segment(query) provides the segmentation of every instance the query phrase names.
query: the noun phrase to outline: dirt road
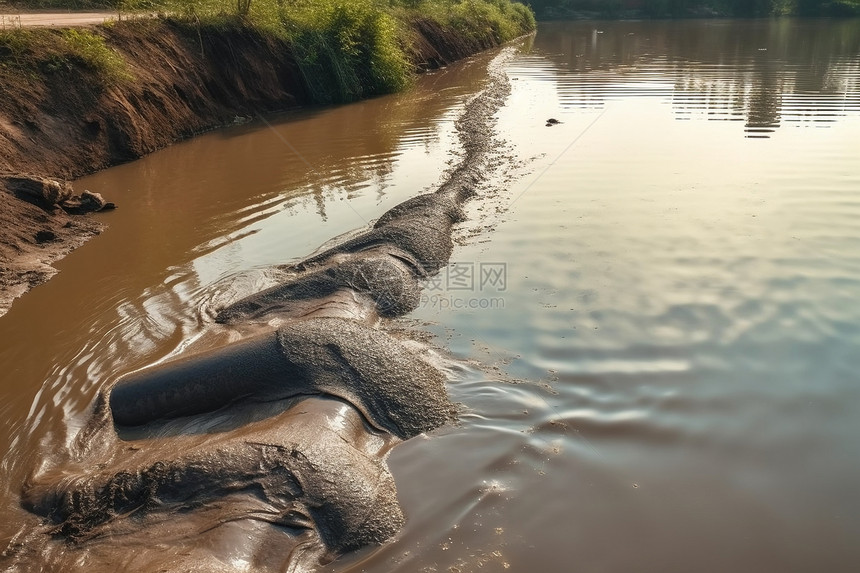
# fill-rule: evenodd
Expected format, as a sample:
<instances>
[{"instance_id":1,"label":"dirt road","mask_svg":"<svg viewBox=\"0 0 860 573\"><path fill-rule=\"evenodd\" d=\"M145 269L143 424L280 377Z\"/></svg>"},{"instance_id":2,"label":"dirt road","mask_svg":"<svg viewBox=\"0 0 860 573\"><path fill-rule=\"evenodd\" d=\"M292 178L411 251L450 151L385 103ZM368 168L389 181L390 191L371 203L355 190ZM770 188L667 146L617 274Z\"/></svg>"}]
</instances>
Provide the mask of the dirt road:
<instances>
[{"instance_id":1,"label":"dirt road","mask_svg":"<svg viewBox=\"0 0 860 573\"><path fill-rule=\"evenodd\" d=\"M95 12L38 12L16 13L11 10L5 13L0 10L0 30L22 27L58 27L85 26L99 24L109 20L117 18L117 13L109 11Z\"/></svg>"}]
</instances>

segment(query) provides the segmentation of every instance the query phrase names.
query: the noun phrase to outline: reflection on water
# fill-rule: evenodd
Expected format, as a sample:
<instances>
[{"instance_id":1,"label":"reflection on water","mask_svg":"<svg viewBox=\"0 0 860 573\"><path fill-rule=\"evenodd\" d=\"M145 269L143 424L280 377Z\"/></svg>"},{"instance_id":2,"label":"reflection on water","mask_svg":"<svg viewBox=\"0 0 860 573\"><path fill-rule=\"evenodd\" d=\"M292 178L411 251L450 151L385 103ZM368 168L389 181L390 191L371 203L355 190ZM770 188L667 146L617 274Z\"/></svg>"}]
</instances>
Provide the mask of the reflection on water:
<instances>
[{"instance_id":1,"label":"reflection on water","mask_svg":"<svg viewBox=\"0 0 860 573\"><path fill-rule=\"evenodd\" d=\"M331 569L374 573L426 571L539 571L674 572L851 571L860 567L860 499L854 493L860 478L860 224L860 164L857 159L860 122L857 85L859 22L727 21L685 22L552 23L541 27L533 44L508 66L514 88L497 126L518 159L532 158L530 175L512 182L497 203L509 210L493 219L496 230L460 248L453 258L463 264L506 264L505 292L445 288L415 313L464 364L451 368L452 394L468 408L460 426L428 441L396 447L390 459L409 520L400 542ZM504 304L482 309L450 303L501 295ZM546 128L547 117L562 122Z\"/></svg>"},{"instance_id":2,"label":"reflection on water","mask_svg":"<svg viewBox=\"0 0 860 573\"><path fill-rule=\"evenodd\" d=\"M661 97L671 102L677 119L704 117L709 120L742 121L747 137L766 137L780 126L800 122L812 122L825 125L860 109L860 68L856 58L860 48L859 21L843 21L778 19L774 20L718 20L691 24L684 22L606 22L546 23L537 39L536 65L522 72L541 75L547 66L560 71L563 78L557 85L561 102L567 107L602 107L607 100L637 96Z\"/></svg>"},{"instance_id":3,"label":"reflection on water","mask_svg":"<svg viewBox=\"0 0 860 573\"><path fill-rule=\"evenodd\" d=\"M441 350L428 350L449 375L452 398L464 405L460 424L396 447L389 460L409 522L397 542L334 562L326 570L374 573L448 571L763 572L855 571L860 567L860 384L860 168L856 157L860 135L860 22L775 20L769 21L548 23L507 66L513 91L497 119L497 173L481 188L453 260L466 268L504 273L491 284L457 278L432 285L411 326L432 331ZM59 276L20 299L0 321L1 444L0 538L12 537L24 521L16 495L29 470L65 447L98 387L116 376L174 353L207 330L213 306L269 284L266 268L305 255L331 237L363 225L405 198L437 183L457 147L452 125L464 101L484 82L487 56L424 79L415 93L294 116L211 134L80 182L121 205L106 217L112 228L64 261Z\"/></svg>"}]
</instances>

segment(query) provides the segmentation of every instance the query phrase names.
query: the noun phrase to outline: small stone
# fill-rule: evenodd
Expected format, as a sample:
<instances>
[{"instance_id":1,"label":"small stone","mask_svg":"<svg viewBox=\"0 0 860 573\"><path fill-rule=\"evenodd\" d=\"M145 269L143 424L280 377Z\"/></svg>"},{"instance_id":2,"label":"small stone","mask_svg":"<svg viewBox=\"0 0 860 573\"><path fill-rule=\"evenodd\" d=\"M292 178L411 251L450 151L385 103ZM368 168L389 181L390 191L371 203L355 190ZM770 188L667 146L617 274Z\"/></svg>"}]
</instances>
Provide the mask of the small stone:
<instances>
[{"instance_id":1,"label":"small stone","mask_svg":"<svg viewBox=\"0 0 860 573\"><path fill-rule=\"evenodd\" d=\"M98 211L105 207L106 202L101 194L92 192L86 189L80 196L81 206L83 209L91 211Z\"/></svg>"},{"instance_id":2,"label":"small stone","mask_svg":"<svg viewBox=\"0 0 860 573\"><path fill-rule=\"evenodd\" d=\"M14 177L7 180L8 185L11 190L18 195L32 198L44 205L51 207L68 199L72 196L72 187L68 182L36 177Z\"/></svg>"},{"instance_id":3,"label":"small stone","mask_svg":"<svg viewBox=\"0 0 860 573\"><path fill-rule=\"evenodd\" d=\"M55 205L72 196L71 187L68 183L48 179L43 182L43 187L42 198L50 205Z\"/></svg>"}]
</instances>

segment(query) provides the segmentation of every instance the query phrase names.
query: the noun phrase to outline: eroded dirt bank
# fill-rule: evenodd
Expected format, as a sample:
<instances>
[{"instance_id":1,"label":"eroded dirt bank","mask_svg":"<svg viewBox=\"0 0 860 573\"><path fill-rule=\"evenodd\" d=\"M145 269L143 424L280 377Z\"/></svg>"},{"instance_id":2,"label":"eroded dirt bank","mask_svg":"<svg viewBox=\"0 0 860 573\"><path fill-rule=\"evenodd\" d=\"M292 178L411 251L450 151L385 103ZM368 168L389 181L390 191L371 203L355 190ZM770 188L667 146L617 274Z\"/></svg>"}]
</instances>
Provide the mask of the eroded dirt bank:
<instances>
[{"instance_id":1,"label":"eroded dirt bank","mask_svg":"<svg viewBox=\"0 0 860 573\"><path fill-rule=\"evenodd\" d=\"M242 26L198 27L159 19L117 23L97 30L108 46L122 55L133 81L107 82L83 62L59 59L37 41L24 48L27 62L37 62L36 69L18 69L19 47L0 44L0 241L0 316L7 310L13 299L57 272L49 265L101 230L100 224L89 217L72 214L58 204L70 193L23 191L10 180L15 177L62 182L138 157L208 129L309 103L308 89L287 43ZM415 20L411 25L410 59L418 70L437 67L493 46L492 37L467 37L428 20Z\"/></svg>"},{"instance_id":2,"label":"eroded dirt bank","mask_svg":"<svg viewBox=\"0 0 860 573\"><path fill-rule=\"evenodd\" d=\"M447 263L453 249L452 230L464 218L463 205L486 179L492 151L501 145L494 136L494 117L511 88L498 63L511 53L507 50L493 62L488 86L467 104L457 125L464 153L438 190L402 202L347 240L280 270L281 284L238 300L225 301L207 335L239 341L202 353L189 352L181 358L144 369L118 380L106 380L90 419L64 452L35 468L22 493L22 503L33 515L3 554L13 571L234 571L310 571L344 553L393 538L405 522L385 458L394 445L452 421L457 411L447 396L444 375L400 333L388 331L386 319L406 315L417 306L422 283Z\"/></svg>"}]
</instances>

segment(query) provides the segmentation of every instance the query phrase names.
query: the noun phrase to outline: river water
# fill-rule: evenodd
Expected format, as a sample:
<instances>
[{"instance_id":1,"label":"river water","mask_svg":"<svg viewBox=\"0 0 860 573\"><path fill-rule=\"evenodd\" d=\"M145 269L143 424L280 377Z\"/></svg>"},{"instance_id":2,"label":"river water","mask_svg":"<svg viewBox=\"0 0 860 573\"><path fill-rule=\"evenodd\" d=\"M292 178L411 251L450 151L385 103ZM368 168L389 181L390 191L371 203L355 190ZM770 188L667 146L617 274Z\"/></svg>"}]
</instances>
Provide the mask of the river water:
<instances>
[{"instance_id":1,"label":"river water","mask_svg":"<svg viewBox=\"0 0 860 573\"><path fill-rule=\"evenodd\" d=\"M334 236L359 228L406 198L435 187L459 156L456 121L465 103L485 85L489 61L501 57L513 90L497 117L498 150L459 237L451 265L426 284L423 304L401 326L429 334L450 379L450 396L464 406L459 424L397 446L388 458L408 521L396 542L342 558L326 571L639 571L856 571L860 565L860 236L860 20L711 21L551 23L501 56L495 51L425 76L407 93L340 107L297 112L213 132L76 183L120 204L120 209L99 215L111 228L61 262L58 276L22 297L0 321L0 447L0 537L5 545L29 519L17 504L25 477L63 450L84 422L97 390L120 375L178 353L205 333L220 302L270 285L269 267L304 257Z\"/></svg>"}]
</instances>

